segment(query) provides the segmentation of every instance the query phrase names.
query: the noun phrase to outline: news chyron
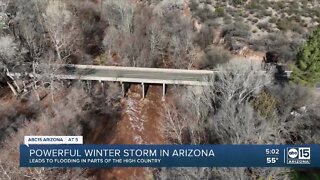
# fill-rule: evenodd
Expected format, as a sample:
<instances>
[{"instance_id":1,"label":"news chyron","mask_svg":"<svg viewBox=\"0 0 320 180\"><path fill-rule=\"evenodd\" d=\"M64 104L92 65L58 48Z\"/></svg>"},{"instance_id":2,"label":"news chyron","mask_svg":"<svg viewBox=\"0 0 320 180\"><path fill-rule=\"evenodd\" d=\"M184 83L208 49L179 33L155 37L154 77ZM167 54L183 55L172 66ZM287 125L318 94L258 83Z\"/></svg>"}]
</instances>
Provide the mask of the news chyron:
<instances>
[{"instance_id":1,"label":"news chyron","mask_svg":"<svg viewBox=\"0 0 320 180\"><path fill-rule=\"evenodd\" d=\"M125 167L284 167L307 168L320 168L320 144L300 145L123 145L106 145L84 144L82 136L25 136L24 143L20 145L20 167L73 167L96 168Z\"/></svg>"}]
</instances>

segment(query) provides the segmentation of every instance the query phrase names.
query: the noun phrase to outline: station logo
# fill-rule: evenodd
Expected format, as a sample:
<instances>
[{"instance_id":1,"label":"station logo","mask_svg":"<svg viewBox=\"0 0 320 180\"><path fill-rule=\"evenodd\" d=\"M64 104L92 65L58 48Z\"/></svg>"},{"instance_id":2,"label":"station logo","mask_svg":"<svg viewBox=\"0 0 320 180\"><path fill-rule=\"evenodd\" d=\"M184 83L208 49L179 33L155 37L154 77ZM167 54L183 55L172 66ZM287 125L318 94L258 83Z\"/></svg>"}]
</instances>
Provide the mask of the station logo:
<instances>
[{"instance_id":1,"label":"station logo","mask_svg":"<svg viewBox=\"0 0 320 180\"><path fill-rule=\"evenodd\" d=\"M297 147L293 148L287 148L287 164L311 164L311 152L310 147Z\"/></svg>"}]
</instances>

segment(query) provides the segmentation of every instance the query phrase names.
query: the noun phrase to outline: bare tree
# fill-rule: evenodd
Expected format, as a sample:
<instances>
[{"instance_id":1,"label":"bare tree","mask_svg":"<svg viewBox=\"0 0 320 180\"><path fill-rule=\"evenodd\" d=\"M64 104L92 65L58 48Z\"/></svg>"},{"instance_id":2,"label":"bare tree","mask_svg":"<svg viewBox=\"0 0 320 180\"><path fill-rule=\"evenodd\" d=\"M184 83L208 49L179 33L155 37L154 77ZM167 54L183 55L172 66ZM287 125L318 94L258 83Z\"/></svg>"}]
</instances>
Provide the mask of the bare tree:
<instances>
[{"instance_id":1,"label":"bare tree","mask_svg":"<svg viewBox=\"0 0 320 180\"><path fill-rule=\"evenodd\" d=\"M0 34L1 36L4 32L3 31L8 28L8 18L6 12L5 12L8 6L9 2L9 0L0 0Z\"/></svg>"},{"instance_id":2,"label":"bare tree","mask_svg":"<svg viewBox=\"0 0 320 180\"><path fill-rule=\"evenodd\" d=\"M158 3L155 3L155 13L160 16L163 16L170 11L175 10L182 10L182 9L184 5L184 0L179 0L173 1L167 0L163 0Z\"/></svg>"},{"instance_id":3,"label":"bare tree","mask_svg":"<svg viewBox=\"0 0 320 180\"><path fill-rule=\"evenodd\" d=\"M124 7L119 7L120 3L124 3L124 1L119 1L106 4L106 8L111 9L107 15L107 20L110 21L112 26L107 29L105 37L103 43L110 57L111 52L119 57L125 60L121 62L122 65L133 66L142 66L149 67L154 65L153 60L151 54L150 43L148 37L149 36L148 27L149 23L151 23L152 15L150 9L142 6L141 8L139 5L139 10L132 4L128 2ZM116 23L112 23L113 18L119 19ZM133 13L135 14L133 17Z\"/></svg>"},{"instance_id":4,"label":"bare tree","mask_svg":"<svg viewBox=\"0 0 320 180\"><path fill-rule=\"evenodd\" d=\"M32 83L28 84L26 89L24 86L24 92L33 91L37 94L37 99L40 100L37 90L40 87L50 85L51 93L53 99L53 93L57 86L57 83L54 83L54 74L60 69L56 66L49 66L52 64L56 64L65 63L67 58L75 51L80 38L77 27L76 19L72 12L70 12L64 2L60 1L42 0L44 1L34 0L28 1L22 0L18 0L11 3L16 10L16 14L12 18L11 23L13 34L15 35L16 41L11 42L21 42L14 46L17 46L6 53L13 53L10 51L15 51L20 53L20 58L15 57L10 66L7 65L7 71L8 71L21 72L25 71L32 78ZM7 76L12 79L18 76ZM13 70L12 67L18 67ZM20 93L20 89L16 94ZM50 48L51 45L54 51ZM26 69L21 69L22 66Z\"/></svg>"},{"instance_id":5,"label":"bare tree","mask_svg":"<svg viewBox=\"0 0 320 180\"><path fill-rule=\"evenodd\" d=\"M18 55L18 46L14 41L13 37L9 36L3 36L5 37L1 37L0 49L0 53L1 63L2 65L9 64L14 64L15 62L14 58Z\"/></svg>"},{"instance_id":6,"label":"bare tree","mask_svg":"<svg viewBox=\"0 0 320 180\"><path fill-rule=\"evenodd\" d=\"M203 87L190 87L181 92L181 89L177 98L178 106L166 108L166 119L164 128L169 140L178 143L199 143L204 142L208 143L233 144L264 144L285 143L284 139L282 139L278 129L279 123L267 120L252 108L251 100L260 94L261 90L272 83L273 75L273 68L269 71L265 71L259 64L255 65L241 63L237 63L231 63L218 67L218 72L207 80L211 84ZM250 177L269 177L277 179L284 179L287 177L283 173L286 169L269 169L227 168L221 168L217 169L201 169L210 177L214 179L237 179L241 180L250 179ZM190 174L196 174L201 177L200 169L192 168L184 169L161 169L163 179L171 179L170 177L181 179L188 179ZM197 132L198 129L201 133L193 133L193 136L187 136L192 140L186 141L186 132Z\"/></svg>"},{"instance_id":7,"label":"bare tree","mask_svg":"<svg viewBox=\"0 0 320 180\"><path fill-rule=\"evenodd\" d=\"M260 63L249 64L245 62L240 61L236 61L227 64L223 66L217 66L219 67L215 70L220 71L208 80L213 83L204 90L207 95L206 97L213 97L212 95L219 94L216 98L220 102L224 101L228 102L233 100L237 103L242 103L248 100L250 97L255 96L265 87L270 84L271 84L274 78L274 68L271 67L268 71L262 68Z\"/></svg>"},{"instance_id":8,"label":"bare tree","mask_svg":"<svg viewBox=\"0 0 320 180\"><path fill-rule=\"evenodd\" d=\"M275 118L277 124L276 128L285 143L299 143L308 144L319 143L320 134L318 130L320 126L319 120L320 118L320 113L319 109L320 105L319 93L315 90L310 89L296 85L287 85L283 87L279 86L268 87L268 90L272 96L276 99L277 105L277 113Z\"/></svg>"},{"instance_id":9,"label":"bare tree","mask_svg":"<svg viewBox=\"0 0 320 180\"><path fill-rule=\"evenodd\" d=\"M178 144L200 144L207 143L207 137L205 129L206 129L205 124L205 118L208 112L208 108L205 107L203 103L199 102L200 99L189 92L191 91L181 89L177 89L175 94L180 94L179 97L175 97L171 103L170 102L165 106L163 116L165 120L161 125L160 129L168 139L170 142Z\"/></svg>"},{"instance_id":10,"label":"bare tree","mask_svg":"<svg viewBox=\"0 0 320 180\"><path fill-rule=\"evenodd\" d=\"M165 67L172 66L179 68L186 68L191 67L191 52L193 48L193 31L191 18L185 16L181 17L181 10L179 2L171 2L160 3L155 6L147 6L144 4L134 5L127 1L121 0L123 1L116 2L104 1L106 11L105 16L111 26L106 30L106 34L103 42L107 52L110 54L110 52L117 54L121 59L125 59L130 63L125 65L134 66L150 67L159 66ZM159 9L163 9L160 13Z\"/></svg>"},{"instance_id":11,"label":"bare tree","mask_svg":"<svg viewBox=\"0 0 320 180\"><path fill-rule=\"evenodd\" d=\"M184 143L183 138L187 133L191 139L188 143L201 143L206 136L198 132L205 131L205 127L209 128L210 136L210 141L216 141L222 143L274 143L279 141L272 137L277 137L277 132L273 131L273 124L268 124L264 123L264 118L258 115L251 106L249 100L260 92L265 87L272 82L273 70L267 71L263 70L260 65L250 66L237 63L231 63L224 66L219 67L217 74L207 80L212 84L202 87L188 87L182 94L180 90L178 101L178 106L166 108L165 115L167 120L164 124L165 133L176 142L180 143Z\"/></svg>"},{"instance_id":12,"label":"bare tree","mask_svg":"<svg viewBox=\"0 0 320 180\"><path fill-rule=\"evenodd\" d=\"M182 144L184 143L183 139L184 140L183 134L185 130L187 127L186 119L180 116L179 112L175 109L172 108L174 107L165 107L165 113L164 115L166 120L165 121L162 125L161 129L164 134L168 137L169 137L169 140L174 143Z\"/></svg>"},{"instance_id":13,"label":"bare tree","mask_svg":"<svg viewBox=\"0 0 320 180\"><path fill-rule=\"evenodd\" d=\"M5 12L9 4L9 0L0 0L0 12Z\"/></svg>"},{"instance_id":14,"label":"bare tree","mask_svg":"<svg viewBox=\"0 0 320 180\"><path fill-rule=\"evenodd\" d=\"M23 137L27 135L82 135L82 127L80 123L79 115L84 113L82 108L86 103L90 102L90 100L83 90L79 87L75 87L66 95L64 99L59 102L55 103L51 110L48 109L39 115L36 119L31 121L25 120L22 127L15 133L10 136L3 142L0 151L0 179L66 179L87 179L88 173L86 169L72 169L28 168L19 168L19 145L23 143Z\"/></svg>"},{"instance_id":15,"label":"bare tree","mask_svg":"<svg viewBox=\"0 0 320 180\"><path fill-rule=\"evenodd\" d=\"M15 34L15 38L20 41L20 45L24 47L27 54L28 58L32 59L32 61L36 62L40 61L41 56L45 53L48 47L45 29L42 15L46 8L49 0L42 0L44 1L36 0L32 0L28 1L24 0L16 0L14 6L17 12L13 17L11 21L12 30Z\"/></svg>"},{"instance_id":16,"label":"bare tree","mask_svg":"<svg viewBox=\"0 0 320 180\"><path fill-rule=\"evenodd\" d=\"M163 61L164 66L166 66L166 64L164 60L165 55L164 51L166 47L165 37L165 33L163 29L157 20L155 20L151 22L150 26L148 26L147 34L149 35L148 38L150 49L151 59L155 59L159 58L163 60L162 63Z\"/></svg>"},{"instance_id":17,"label":"bare tree","mask_svg":"<svg viewBox=\"0 0 320 180\"><path fill-rule=\"evenodd\" d=\"M103 11L102 15L105 16L108 21L111 25L116 27L122 30L127 33L131 31L132 31L133 23L132 25L133 20L133 16L135 7L135 4L129 1L125 0L111 1L113 0L101 0L103 5L102 10Z\"/></svg>"},{"instance_id":18,"label":"bare tree","mask_svg":"<svg viewBox=\"0 0 320 180\"><path fill-rule=\"evenodd\" d=\"M37 94L37 88L49 85L50 86L52 101L54 101L54 92L60 84L55 81L55 75L60 68L52 65L56 64L62 64L66 63L67 58L74 53L81 38L77 24L77 19L72 12L68 10L66 3L59 0L55 1L51 0L42 1L34 0L30 2L26 2L30 7L29 9L21 8L22 15L26 14L30 14L30 8L35 12L30 16L17 16L16 19L19 23L23 43L28 48L28 54L32 60L31 68L30 69L33 81L31 85L33 91ZM53 51L49 48L52 44ZM38 100L40 100L39 94L37 96Z\"/></svg>"},{"instance_id":19,"label":"bare tree","mask_svg":"<svg viewBox=\"0 0 320 180\"><path fill-rule=\"evenodd\" d=\"M12 74L11 76L11 71L15 66L15 65L20 63L21 57L19 52L18 51L18 45L15 43L13 38L8 35L9 36L0 37L0 64L0 68L2 76L4 77L6 82L10 88L13 93L17 96L20 92L21 90L16 81L16 76L15 78Z\"/></svg>"},{"instance_id":20,"label":"bare tree","mask_svg":"<svg viewBox=\"0 0 320 180\"><path fill-rule=\"evenodd\" d=\"M262 117L259 117L253 109L250 104L245 103L241 104L236 104L236 102L230 101L228 102L224 102L213 116L208 119L208 125L211 130L211 134L210 138L212 142L220 143L235 144L274 144L283 143L277 130L276 126L272 122L268 121Z\"/></svg>"},{"instance_id":21,"label":"bare tree","mask_svg":"<svg viewBox=\"0 0 320 180\"><path fill-rule=\"evenodd\" d=\"M57 57L58 63L63 63L69 56L75 52L77 46L76 46L79 41L79 37L81 37L78 30L76 18L71 11L68 10L66 3L60 0L56 0L54 1L49 1L48 5L43 15L44 23L49 35L51 41L56 53L57 53Z\"/></svg>"},{"instance_id":22,"label":"bare tree","mask_svg":"<svg viewBox=\"0 0 320 180\"><path fill-rule=\"evenodd\" d=\"M184 1L163 1L154 7L153 13L158 17L157 20L162 26L162 32L167 37L162 39L167 45L167 57L172 65L176 68L190 68L190 60L192 56L191 52L195 47L194 43L194 38L195 34L192 25L192 19L188 16L181 16L183 9Z\"/></svg>"}]
</instances>

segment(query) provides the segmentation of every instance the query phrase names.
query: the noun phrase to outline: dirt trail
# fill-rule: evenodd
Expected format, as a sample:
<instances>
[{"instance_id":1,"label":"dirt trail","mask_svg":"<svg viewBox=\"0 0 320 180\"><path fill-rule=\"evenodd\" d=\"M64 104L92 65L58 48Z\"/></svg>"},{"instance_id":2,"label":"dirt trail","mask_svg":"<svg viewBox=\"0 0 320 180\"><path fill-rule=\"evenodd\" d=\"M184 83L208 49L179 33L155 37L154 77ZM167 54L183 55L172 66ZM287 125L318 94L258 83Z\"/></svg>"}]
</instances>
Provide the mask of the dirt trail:
<instances>
[{"instance_id":1,"label":"dirt trail","mask_svg":"<svg viewBox=\"0 0 320 180\"><path fill-rule=\"evenodd\" d=\"M150 86L147 92L146 98L143 101L141 98L141 88L139 85L135 85L130 88L127 97L122 100L123 111L122 112L121 117L116 126L112 140L108 143L113 144L161 144L165 143L164 139L161 134L159 128L162 120L161 113L163 109L163 103L161 100L162 91L162 87L158 86ZM150 169L146 168L115 168L107 170L100 170L98 173L98 179L104 180L107 179L152 179L152 173Z\"/></svg>"}]
</instances>

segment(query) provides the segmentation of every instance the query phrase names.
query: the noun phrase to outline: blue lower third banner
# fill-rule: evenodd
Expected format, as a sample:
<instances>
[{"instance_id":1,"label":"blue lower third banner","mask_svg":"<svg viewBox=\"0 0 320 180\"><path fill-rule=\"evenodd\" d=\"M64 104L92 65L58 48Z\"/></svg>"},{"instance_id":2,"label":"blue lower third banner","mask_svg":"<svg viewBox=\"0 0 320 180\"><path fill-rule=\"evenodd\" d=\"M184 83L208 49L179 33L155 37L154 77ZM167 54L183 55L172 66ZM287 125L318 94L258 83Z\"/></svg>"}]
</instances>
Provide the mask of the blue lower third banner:
<instances>
[{"instance_id":1,"label":"blue lower third banner","mask_svg":"<svg viewBox=\"0 0 320 180\"><path fill-rule=\"evenodd\" d=\"M94 168L115 167L282 167L313 168L320 167L320 145L88 145L83 144L79 145L20 145L20 167L90 167Z\"/></svg>"}]
</instances>

